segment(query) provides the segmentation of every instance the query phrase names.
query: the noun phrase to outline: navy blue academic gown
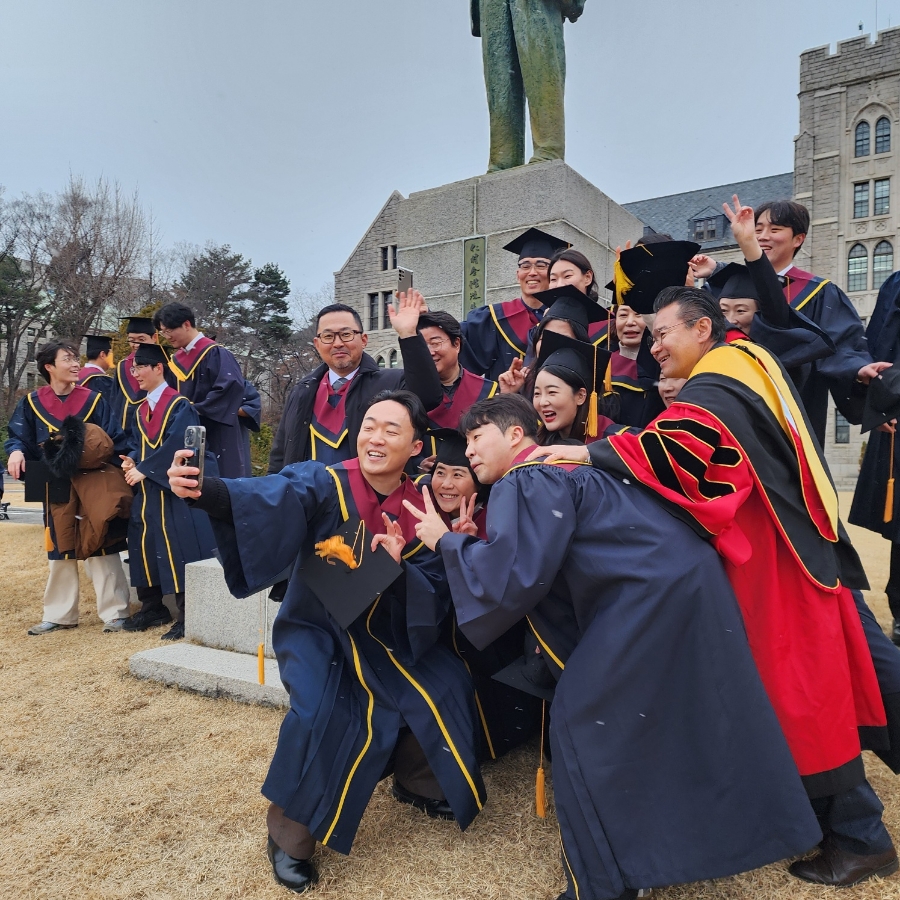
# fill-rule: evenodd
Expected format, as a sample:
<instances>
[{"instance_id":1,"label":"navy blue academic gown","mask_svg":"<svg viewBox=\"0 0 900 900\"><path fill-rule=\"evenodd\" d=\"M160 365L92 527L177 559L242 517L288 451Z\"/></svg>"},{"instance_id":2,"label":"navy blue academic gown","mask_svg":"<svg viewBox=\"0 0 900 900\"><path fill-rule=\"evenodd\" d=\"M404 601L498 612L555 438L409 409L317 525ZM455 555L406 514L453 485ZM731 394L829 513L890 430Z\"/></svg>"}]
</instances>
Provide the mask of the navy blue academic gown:
<instances>
[{"instance_id":1,"label":"navy blue academic gown","mask_svg":"<svg viewBox=\"0 0 900 900\"><path fill-rule=\"evenodd\" d=\"M29 461L44 459L40 445L60 429L68 416L74 416L84 422L99 426L113 441L114 446L112 463L119 464L119 454L127 454L131 448L128 437L118 426L111 408L99 393L78 384L67 396L59 398L48 385L29 393L20 400L13 415L8 424L8 440L3 444L7 455L18 449L23 452L26 462L26 470ZM50 540L56 545L52 520L45 503L44 510L45 526L50 529ZM93 555L104 555L126 549L123 540L120 546L107 547ZM53 549L48 551L48 560L58 560L66 558Z\"/></svg>"},{"instance_id":2,"label":"navy blue academic gown","mask_svg":"<svg viewBox=\"0 0 900 900\"><path fill-rule=\"evenodd\" d=\"M477 720L471 679L461 659L443 643L450 607L441 560L414 537L414 520L402 506L404 497L421 506L421 498L410 480L381 502L360 474L358 459L328 467L313 461L286 466L277 475L227 481L234 522L212 521L229 588L236 597L247 596L291 575L287 591L273 627L273 646L290 703L262 792L290 818L306 825L320 843L349 854L362 814L378 781L388 773L392 752L402 727L407 725L418 740L461 828L466 828L484 804L485 793L479 770ZM382 510L398 522L410 541L404 552L403 573L347 631L340 628L297 571L318 542L336 533L349 516L362 518L371 533L383 533Z\"/></svg>"},{"instance_id":3,"label":"navy blue academic gown","mask_svg":"<svg viewBox=\"0 0 900 900\"><path fill-rule=\"evenodd\" d=\"M199 418L191 403L167 386L151 415L146 399L138 406L131 438L138 449L132 453L137 469L147 477L136 486L129 525L128 541L131 584L136 587L160 586L165 595L185 592L185 564L214 556L214 539L207 514L189 508L185 501L171 493L166 470L171 466L175 451L184 447L185 427L199 424Z\"/></svg>"},{"instance_id":4,"label":"navy blue academic gown","mask_svg":"<svg viewBox=\"0 0 900 900\"><path fill-rule=\"evenodd\" d=\"M216 458L220 476L227 478L237 478L251 475L249 468L245 467L244 434L237 415L244 399L245 381L240 366L232 353L206 337L201 338L190 353L179 349L171 358L168 364L178 379L180 393L191 401L200 417L200 422L206 429L206 447Z\"/></svg>"},{"instance_id":5,"label":"navy blue academic gown","mask_svg":"<svg viewBox=\"0 0 900 900\"><path fill-rule=\"evenodd\" d=\"M119 427L128 435L132 434L134 419L137 408L146 396L146 392L141 389L130 370L133 365L135 350L130 355L116 364L112 378L113 388L109 401L114 412ZM164 369L167 384L172 388L177 390L178 382L172 370Z\"/></svg>"},{"instance_id":6,"label":"navy blue academic gown","mask_svg":"<svg viewBox=\"0 0 900 900\"><path fill-rule=\"evenodd\" d=\"M112 407L113 405L116 387L114 379L108 374L92 366L85 366L80 370L78 378L78 384L98 393L102 394L107 403Z\"/></svg>"},{"instance_id":7,"label":"navy blue academic gown","mask_svg":"<svg viewBox=\"0 0 900 900\"><path fill-rule=\"evenodd\" d=\"M522 359L525 355L530 330L539 323L545 309L533 310L520 297L509 301L491 304L473 309L461 324L463 343L459 358L459 364L469 371L493 381L509 368L514 358Z\"/></svg>"},{"instance_id":8,"label":"navy blue academic gown","mask_svg":"<svg viewBox=\"0 0 900 900\"><path fill-rule=\"evenodd\" d=\"M601 900L618 897L627 888L654 887L727 876L810 850L821 835L800 778L753 661L736 601L715 550L636 487L584 466L524 465L514 468L491 488L486 541L448 533L439 542L460 627L476 646L483 646L526 615L559 681L551 708L550 736L553 755L553 785L569 888L566 897Z\"/></svg>"}]
</instances>

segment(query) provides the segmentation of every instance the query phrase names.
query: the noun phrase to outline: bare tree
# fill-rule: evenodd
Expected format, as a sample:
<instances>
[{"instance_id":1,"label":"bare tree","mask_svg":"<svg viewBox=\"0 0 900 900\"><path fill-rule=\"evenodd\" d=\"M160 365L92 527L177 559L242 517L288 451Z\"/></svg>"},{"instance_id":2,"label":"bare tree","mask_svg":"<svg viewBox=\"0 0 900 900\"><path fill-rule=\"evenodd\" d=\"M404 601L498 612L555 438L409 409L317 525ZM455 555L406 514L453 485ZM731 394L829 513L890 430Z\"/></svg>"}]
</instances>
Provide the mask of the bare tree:
<instances>
[{"instance_id":1,"label":"bare tree","mask_svg":"<svg viewBox=\"0 0 900 900\"><path fill-rule=\"evenodd\" d=\"M71 177L68 185L56 200L45 238L45 277L48 288L52 290L55 310L53 326L57 334L78 338L97 324L107 310L115 307L115 297L121 292L127 294L127 302L133 302L134 283L146 252L147 222L136 195L126 198L118 184L111 185L102 178L90 189L81 178Z\"/></svg>"}]
</instances>

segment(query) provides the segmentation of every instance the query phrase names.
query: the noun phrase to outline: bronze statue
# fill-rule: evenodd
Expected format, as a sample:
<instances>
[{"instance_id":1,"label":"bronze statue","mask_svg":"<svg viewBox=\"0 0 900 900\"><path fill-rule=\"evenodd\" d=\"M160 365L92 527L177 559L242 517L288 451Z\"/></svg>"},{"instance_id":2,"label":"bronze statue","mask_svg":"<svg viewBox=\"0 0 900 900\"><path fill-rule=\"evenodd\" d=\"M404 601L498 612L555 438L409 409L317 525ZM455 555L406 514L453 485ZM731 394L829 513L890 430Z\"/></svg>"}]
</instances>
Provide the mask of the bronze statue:
<instances>
[{"instance_id":1,"label":"bronze statue","mask_svg":"<svg viewBox=\"0 0 900 900\"><path fill-rule=\"evenodd\" d=\"M525 104L528 104L534 151L530 162L564 158L565 144L564 110L565 54L563 23L565 18L574 23L583 11L586 0L471 0L472 34L482 38L484 67L490 122L490 145L489 172L524 165L525 123Z\"/></svg>"}]
</instances>

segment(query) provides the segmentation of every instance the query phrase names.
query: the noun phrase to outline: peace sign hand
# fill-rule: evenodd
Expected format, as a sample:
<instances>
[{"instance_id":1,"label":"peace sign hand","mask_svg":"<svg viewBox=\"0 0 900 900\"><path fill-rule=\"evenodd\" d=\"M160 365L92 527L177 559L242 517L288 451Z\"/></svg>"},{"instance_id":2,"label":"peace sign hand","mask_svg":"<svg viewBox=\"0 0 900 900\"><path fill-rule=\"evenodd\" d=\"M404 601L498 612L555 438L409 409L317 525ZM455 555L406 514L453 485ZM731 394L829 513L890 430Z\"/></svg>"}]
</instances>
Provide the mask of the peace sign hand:
<instances>
[{"instance_id":1,"label":"peace sign hand","mask_svg":"<svg viewBox=\"0 0 900 900\"><path fill-rule=\"evenodd\" d=\"M374 535L370 549L374 552L379 545L383 546L396 562L400 563L402 559L402 553L405 546L406 542L401 529L398 523L391 520L386 513L382 513L382 517L385 524L386 532L385 534Z\"/></svg>"},{"instance_id":2,"label":"peace sign hand","mask_svg":"<svg viewBox=\"0 0 900 900\"><path fill-rule=\"evenodd\" d=\"M422 492L425 508L424 512L418 509L408 501L404 500L404 506L418 521L416 525L416 536L434 551L438 542L449 530L434 506L428 487L423 487Z\"/></svg>"},{"instance_id":3,"label":"peace sign hand","mask_svg":"<svg viewBox=\"0 0 900 900\"><path fill-rule=\"evenodd\" d=\"M474 537L478 537L478 530L474 520L475 509L477 501L477 494L473 493L468 500L463 499L460 508L460 514L458 519L453 523L452 530L455 533L461 533Z\"/></svg>"},{"instance_id":4,"label":"peace sign hand","mask_svg":"<svg viewBox=\"0 0 900 900\"><path fill-rule=\"evenodd\" d=\"M761 258L762 252L756 236L754 211L751 207L742 205L736 193L733 197L733 210L726 201L723 205L723 209L731 225L732 232L746 260L753 261Z\"/></svg>"}]
</instances>

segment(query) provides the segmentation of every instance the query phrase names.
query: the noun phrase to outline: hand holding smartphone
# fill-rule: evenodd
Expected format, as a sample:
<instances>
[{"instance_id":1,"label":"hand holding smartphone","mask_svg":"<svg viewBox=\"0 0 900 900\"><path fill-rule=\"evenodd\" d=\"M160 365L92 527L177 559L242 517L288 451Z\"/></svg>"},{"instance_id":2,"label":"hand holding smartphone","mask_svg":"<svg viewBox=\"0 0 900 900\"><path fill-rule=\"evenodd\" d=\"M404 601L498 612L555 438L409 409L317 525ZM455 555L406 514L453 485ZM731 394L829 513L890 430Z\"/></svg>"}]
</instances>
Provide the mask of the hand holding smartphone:
<instances>
[{"instance_id":1,"label":"hand holding smartphone","mask_svg":"<svg viewBox=\"0 0 900 900\"><path fill-rule=\"evenodd\" d=\"M204 470L206 443L206 430L204 426L188 426L185 431L184 448L193 451L193 456L182 460L183 465L188 465L200 468L197 477L197 490L202 490Z\"/></svg>"}]
</instances>

